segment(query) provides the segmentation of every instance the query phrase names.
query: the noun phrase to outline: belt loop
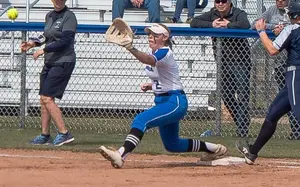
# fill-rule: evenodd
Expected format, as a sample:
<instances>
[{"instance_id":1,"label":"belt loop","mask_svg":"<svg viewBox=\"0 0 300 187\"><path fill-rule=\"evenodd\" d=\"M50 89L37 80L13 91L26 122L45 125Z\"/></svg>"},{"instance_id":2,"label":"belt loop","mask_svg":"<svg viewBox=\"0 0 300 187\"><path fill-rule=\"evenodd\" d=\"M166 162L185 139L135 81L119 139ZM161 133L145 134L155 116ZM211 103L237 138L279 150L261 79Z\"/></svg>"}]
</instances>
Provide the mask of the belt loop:
<instances>
[{"instance_id":1,"label":"belt loop","mask_svg":"<svg viewBox=\"0 0 300 187\"><path fill-rule=\"evenodd\" d=\"M294 71L298 68L295 66L289 66L288 68L287 66L287 71Z\"/></svg>"}]
</instances>

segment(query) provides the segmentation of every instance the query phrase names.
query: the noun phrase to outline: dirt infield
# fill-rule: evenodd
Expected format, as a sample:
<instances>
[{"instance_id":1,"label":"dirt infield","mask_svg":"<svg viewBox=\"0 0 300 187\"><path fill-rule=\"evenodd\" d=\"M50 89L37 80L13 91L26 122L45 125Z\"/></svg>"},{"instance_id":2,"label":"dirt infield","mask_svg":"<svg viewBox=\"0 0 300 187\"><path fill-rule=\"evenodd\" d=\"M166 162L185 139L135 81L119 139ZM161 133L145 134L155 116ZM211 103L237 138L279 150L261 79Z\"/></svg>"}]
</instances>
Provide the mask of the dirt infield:
<instances>
[{"instance_id":1,"label":"dirt infield","mask_svg":"<svg viewBox=\"0 0 300 187\"><path fill-rule=\"evenodd\" d=\"M256 166L249 166L245 164L226 166L195 166L197 158L176 156L166 156L162 155L158 156L133 154L129 156L124 168L122 169L115 169L111 167L110 163L102 159L101 155L96 153L79 153L60 151L11 150L0 149L0 187L36 187L40 186L51 187L131 187L137 186L140 187L165 187L169 186L176 187L242 187L280 187L299 186L300 180L300 160L276 159L258 159Z\"/></svg>"}]
</instances>

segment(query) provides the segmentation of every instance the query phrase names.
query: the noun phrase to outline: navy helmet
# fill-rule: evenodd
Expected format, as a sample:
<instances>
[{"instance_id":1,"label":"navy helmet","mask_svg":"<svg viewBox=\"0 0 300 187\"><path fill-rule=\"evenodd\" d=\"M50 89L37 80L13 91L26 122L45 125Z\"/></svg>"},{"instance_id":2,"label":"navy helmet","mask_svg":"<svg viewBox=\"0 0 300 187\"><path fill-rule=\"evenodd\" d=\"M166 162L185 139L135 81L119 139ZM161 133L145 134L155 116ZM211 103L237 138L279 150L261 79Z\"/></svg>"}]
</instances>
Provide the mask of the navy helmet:
<instances>
[{"instance_id":1,"label":"navy helmet","mask_svg":"<svg viewBox=\"0 0 300 187\"><path fill-rule=\"evenodd\" d=\"M289 0L288 10L288 14L291 20L292 19L296 19L299 15L300 17L300 0Z\"/></svg>"}]
</instances>

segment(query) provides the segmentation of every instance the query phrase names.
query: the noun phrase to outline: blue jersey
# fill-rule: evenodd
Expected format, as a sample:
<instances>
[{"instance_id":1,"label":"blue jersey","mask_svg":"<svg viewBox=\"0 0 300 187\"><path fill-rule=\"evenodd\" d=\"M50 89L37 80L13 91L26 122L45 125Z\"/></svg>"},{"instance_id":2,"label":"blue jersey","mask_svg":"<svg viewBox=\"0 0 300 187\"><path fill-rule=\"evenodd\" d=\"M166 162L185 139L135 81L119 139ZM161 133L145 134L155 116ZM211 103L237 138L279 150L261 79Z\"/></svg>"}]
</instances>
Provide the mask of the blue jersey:
<instances>
[{"instance_id":1,"label":"blue jersey","mask_svg":"<svg viewBox=\"0 0 300 187\"><path fill-rule=\"evenodd\" d=\"M172 50L168 47L162 47L154 52L153 55L151 52L151 54L154 58L156 63L154 67L150 66L146 66L145 71L146 71L146 75L152 80L152 90L157 94L165 93L172 90L181 90L184 88L183 87L180 80L179 72L179 68L176 62L175 61Z\"/></svg>"},{"instance_id":2,"label":"blue jersey","mask_svg":"<svg viewBox=\"0 0 300 187\"><path fill-rule=\"evenodd\" d=\"M290 65L296 66L300 66L300 25L298 24L293 24L285 27L277 38L273 41L273 45L277 50L281 51L284 49L286 49L288 53L287 66L292 66Z\"/></svg>"},{"instance_id":3,"label":"blue jersey","mask_svg":"<svg viewBox=\"0 0 300 187\"><path fill-rule=\"evenodd\" d=\"M300 24L293 24L285 27L282 31L278 37L273 41L273 46L280 51L286 49L288 53L287 67L285 75L285 85L280 91L270 106L268 110L266 119L271 122L276 124L281 117L287 113L292 110L297 120L300 121L300 77Z\"/></svg>"}]
</instances>

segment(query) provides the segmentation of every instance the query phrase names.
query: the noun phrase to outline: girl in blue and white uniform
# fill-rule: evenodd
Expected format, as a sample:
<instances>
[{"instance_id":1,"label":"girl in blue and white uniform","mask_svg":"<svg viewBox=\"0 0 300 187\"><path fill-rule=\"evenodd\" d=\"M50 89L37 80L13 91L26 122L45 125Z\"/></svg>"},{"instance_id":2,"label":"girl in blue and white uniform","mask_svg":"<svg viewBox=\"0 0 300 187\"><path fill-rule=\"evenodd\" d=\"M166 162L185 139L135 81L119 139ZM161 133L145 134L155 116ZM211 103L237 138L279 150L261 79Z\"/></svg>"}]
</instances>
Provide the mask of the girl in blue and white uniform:
<instances>
[{"instance_id":1,"label":"girl in blue and white uniform","mask_svg":"<svg viewBox=\"0 0 300 187\"><path fill-rule=\"evenodd\" d=\"M146 130L154 127L158 127L162 141L166 150L170 152L204 152L207 154L202 154L201 160L212 160L225 154L227 149L224 145L209 143L194 139L185 139L179 137L179 122L186 114L188 107L188 102L180 79L178 66L174 58L171 48L172 44L170 38L170 31L164 24L153 24L153 26L145 28L145 31L148 35L148 39L151 50L150 54L142 52L133 47L126 47L139 61L146 65L145 71L147 75L151 79L151 83L145 83L141 85L141 90L145 92L149 90L153 90L155 97L155 106L137 115L131 124L131 128L129 133L125 139L123 146L116 151L107 148L103 146L100 147L100 152L104 157L110 161L113 167L118 168L122 167L126 157L136 148L142 139Z\"/></svg>"}]
</instances>

